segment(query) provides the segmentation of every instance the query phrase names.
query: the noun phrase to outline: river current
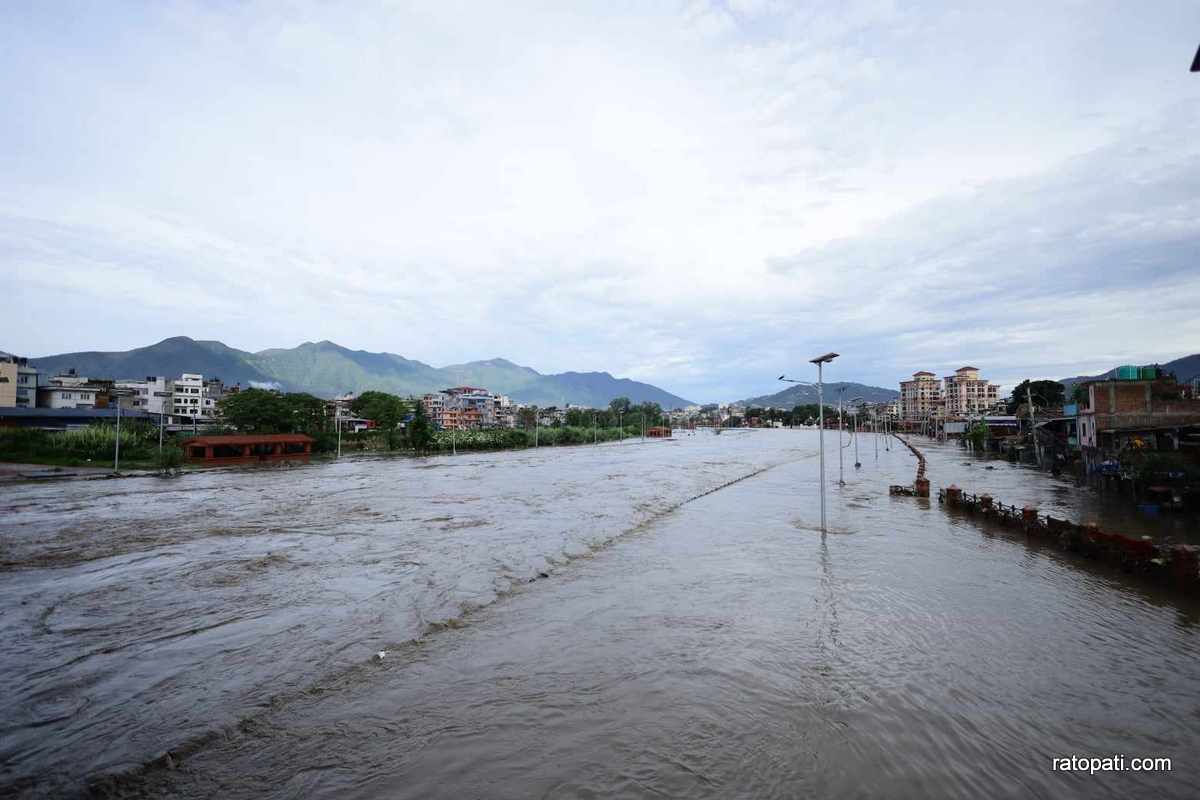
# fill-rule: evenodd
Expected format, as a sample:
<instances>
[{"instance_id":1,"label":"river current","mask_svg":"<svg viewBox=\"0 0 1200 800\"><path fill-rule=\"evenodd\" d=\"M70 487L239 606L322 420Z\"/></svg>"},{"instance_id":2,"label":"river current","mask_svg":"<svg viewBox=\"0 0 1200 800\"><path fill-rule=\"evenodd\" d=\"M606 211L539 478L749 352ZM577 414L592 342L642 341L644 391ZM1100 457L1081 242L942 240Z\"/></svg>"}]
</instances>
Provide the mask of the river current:
<instances>
[{"instance_id":1,"label":"river current","mask_svg":"<svg viewBox=\"0 0 1200 800\"><path fill-rule=\"evenodd\" d=\"M842 452L846 485L839 487L836 433L827 434L828 536L818 532L817 431L759 430L680 436L673 440L412 459L361 458L294 468L195 472L177 479L137 478L0 486L0 794L191 797L1068 797L1197 797L1200 744L1200 607L1122 574L944 512L935 501L888 496L888 484L912 482L916 459L905 448L867 435ZM1102 509L1086 491L1018 466L970 459L959 447L920 441L934 486L959 485L1076 520L1092 519L1138 532L1152 525ZM1080 774L1052 771L1052 757L1113 755L1171 757L1172 771Z\"/></svg>"}]
</instances>

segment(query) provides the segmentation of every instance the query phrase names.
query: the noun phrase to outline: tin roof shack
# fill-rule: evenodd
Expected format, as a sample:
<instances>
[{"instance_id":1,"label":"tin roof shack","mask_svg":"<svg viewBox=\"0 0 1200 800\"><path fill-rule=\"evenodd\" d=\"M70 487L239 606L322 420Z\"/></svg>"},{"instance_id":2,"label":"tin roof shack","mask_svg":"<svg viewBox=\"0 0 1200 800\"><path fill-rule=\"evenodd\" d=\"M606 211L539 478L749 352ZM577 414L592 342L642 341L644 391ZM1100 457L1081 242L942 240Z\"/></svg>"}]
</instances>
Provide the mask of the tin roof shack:
<instances>
[{"instance_id":1,"label":"tin roof shack","mask_svg":"<svg viewBox=\"0 0 1200 800\"><path fill-rule=\"evenodd\" d=\"M1095 381L1084 384L1085 403L1080 406L1078 416L1079 444L1086 451L1112 454L1126 449L1149 450L1175 450L1200 447L1200 439L1195 438L1195 430L1200 424L1200 400L1185 398L1184 393L1174 378L1169 376L1146 379L1123 379Z\"/></svg>"},{"instance_id":2,"label":"tin roof shack","mask_svg":"<svg viewBox=\"0 0 1200 800\"><path fill-rule=\"evenodd\" d=\"M197 436L181 442L186 456L190 462L216 465L286 461L309 462L312 451L313 438L303 434L247 434L237 435Z\"/></svg>"}]
</instances>

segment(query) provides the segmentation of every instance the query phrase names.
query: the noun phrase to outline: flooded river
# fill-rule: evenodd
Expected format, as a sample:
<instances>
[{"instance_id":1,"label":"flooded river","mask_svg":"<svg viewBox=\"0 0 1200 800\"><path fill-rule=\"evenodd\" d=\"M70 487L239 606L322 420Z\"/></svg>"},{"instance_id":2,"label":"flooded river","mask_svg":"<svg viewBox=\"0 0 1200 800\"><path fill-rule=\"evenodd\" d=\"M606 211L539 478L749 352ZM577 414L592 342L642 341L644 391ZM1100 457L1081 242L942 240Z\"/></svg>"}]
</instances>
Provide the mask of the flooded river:
<instances>
[{"instance_id":1,"label":"flooded river","mask_svg":"<svg viewBox=\"0 0 1200 800\"><path fill-rule=\"evenodd\" d=\"M904 447L859 437L859 470L845 450L846 486L839 487L835 435L829 435L829 535L818 533L816 431L701 433L672 440L416 459L351 459L299 468L201 472L184 477L0 485L0 794L195 797L1082 797L1194 797L1200 794L1200 607L1118 573L943 512L934 501L889 497L887 485L911 482L916 460ZM1004 463L972 461L958 447L916 442L926 453L933 486L957 484L1079 520L1113 521L1080 489ZM1083 774L1051 771L1054 756L1169 756L1172 771Z\"/></svg>"}]
</instances>

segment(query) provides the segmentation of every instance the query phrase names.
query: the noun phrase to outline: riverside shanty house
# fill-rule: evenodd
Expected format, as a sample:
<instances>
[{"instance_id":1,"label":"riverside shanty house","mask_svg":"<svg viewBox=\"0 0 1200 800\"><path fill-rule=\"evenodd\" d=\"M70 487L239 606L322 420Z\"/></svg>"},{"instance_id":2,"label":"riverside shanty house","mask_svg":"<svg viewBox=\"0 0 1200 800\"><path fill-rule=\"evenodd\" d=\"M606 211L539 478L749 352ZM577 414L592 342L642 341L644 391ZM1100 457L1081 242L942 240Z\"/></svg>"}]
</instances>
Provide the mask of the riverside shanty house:
<instances>
[{"instance_id":1,"label":"riverside shanty house","mask_svg":"<svg viewBox=\"0 0 1200 800\"><path fill-rule=\"evenodd\" d=\"M191 437L181 443L189 461L207 464L230 464L287 461L300 461L306 463L310 460L314 439L304 434L247 434L243 435L220 435Z\"/></svg>"},{"instance_id":2,"label":"riverside shanty house","mask_svg":"<svg viewBox=\"0 0 1200 800\"><path fill-rule=\"evenodd\" d=\"M1170 450L1188 450L1194 458L1200 455L1200 400L1186 398L1174 378L1159 376L1155 368L1121 367L1115 379L1091 381L1084 384L1084 403L1077 408L1079 443L1086 456L1102 456L1129 449Z\"/></svg>"}]
</instances>

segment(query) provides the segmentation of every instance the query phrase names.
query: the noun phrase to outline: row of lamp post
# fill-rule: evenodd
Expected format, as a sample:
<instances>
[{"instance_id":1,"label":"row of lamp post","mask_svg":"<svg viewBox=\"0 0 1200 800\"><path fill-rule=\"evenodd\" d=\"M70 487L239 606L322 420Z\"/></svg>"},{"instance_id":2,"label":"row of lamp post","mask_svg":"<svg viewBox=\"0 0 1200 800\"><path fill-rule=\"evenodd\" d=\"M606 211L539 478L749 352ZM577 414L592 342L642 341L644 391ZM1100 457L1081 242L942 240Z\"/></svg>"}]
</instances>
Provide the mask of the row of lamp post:
<instances>
[{"instance_id":1,"label":"row of lamp post","mask_svg":"<svg viewBox=\"0 0 1200 800\"><path fill-rule=\"evenodd\" d=\"M824 418L823 387L823 365L832 362L839 354L830 352L809 360L817 366L818 374L816 384L789 378L784 375L779 376L780 381L806 386L816 386L818 395L818 405L820 493L821 532L825 533L827 529L825 483ZM840 387L839 392L838 415L839 439L839 484L844 486L844 460L842 452L848 445L842 443L844 392L846 387ZM855 450L855 469L861 468L858 450L857 432L858 428L857 420L860 404L865 401L863 397L859 396L849 400L853 408L854 430L852 438ZM876 459L878 456L878 444L876 440Z\"/></svg>"}]
</instances>

